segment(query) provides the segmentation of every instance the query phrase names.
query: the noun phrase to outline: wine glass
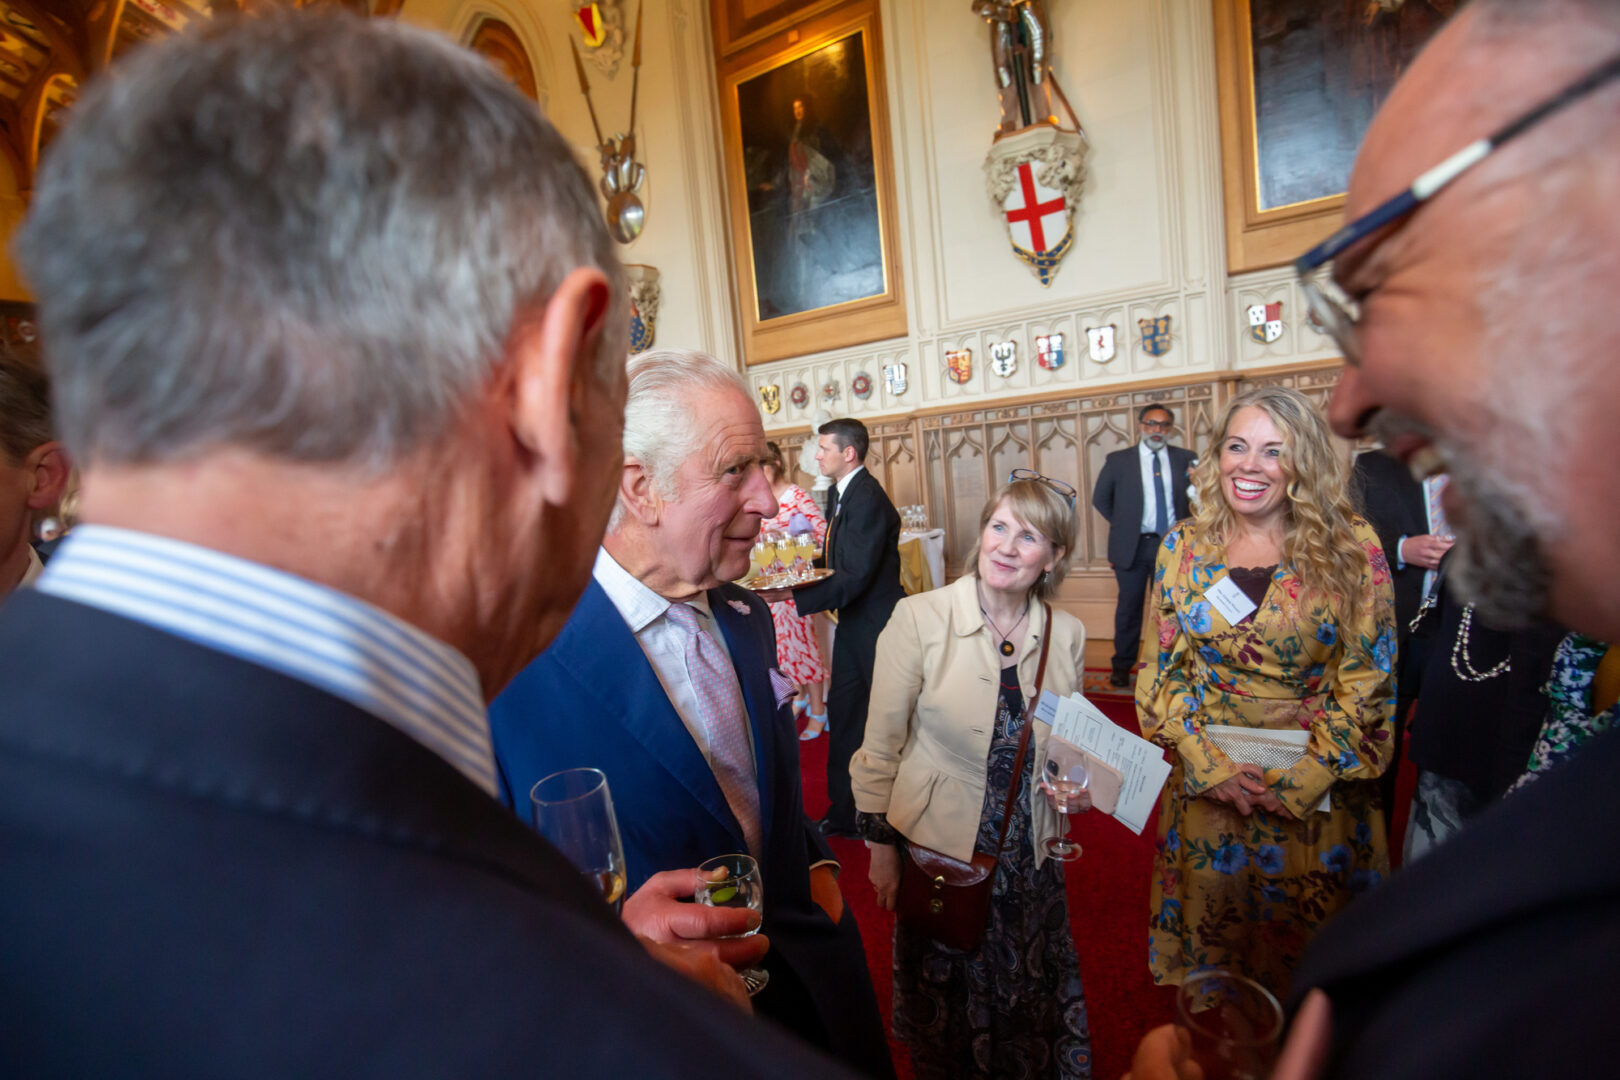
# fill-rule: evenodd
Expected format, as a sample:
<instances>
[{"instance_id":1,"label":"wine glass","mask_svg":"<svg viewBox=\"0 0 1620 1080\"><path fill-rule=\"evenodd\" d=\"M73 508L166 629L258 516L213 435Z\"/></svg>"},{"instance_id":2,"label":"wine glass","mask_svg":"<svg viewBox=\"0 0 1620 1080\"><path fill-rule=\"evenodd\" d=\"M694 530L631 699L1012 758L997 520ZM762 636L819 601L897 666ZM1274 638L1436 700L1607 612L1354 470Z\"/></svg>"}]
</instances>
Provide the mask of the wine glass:
<instances>
[{"instance_id":1,"label":"wine glass","mask_svg":"<svg viewBox=\"0 0 1620 1080\"><path fill-rule=\"evenodd\" d=\"M1283 1012L1275 997L1261 985L1241 975L1221 969L1209 969L1187 976L1177 994L1178 1019L1191 1035L1193 1057L1210 1080L1260 1080L1269 1075L1278 1051L1278 1043L1283 1024Z\"/></svg>"},{"instance_id":2,"label":"wine glass","mask_svg":"<svg viewBox=\"0 0 1620 1080\"><path fill-rule=\"evenodd\" d=\"M784 533L778 539L776 543L777 557L790 584L797 582L799 575L795 562L797 551L797 543L794 538Z\"/></svg>"},{"instance_id":3,"label":"wine glass","mask_svg":"<svg viewBox=\"0 0 1620 1080\"><path fill-rule=\"evenodd\" d=\"M698 867L699 884L695 897L699 903L709 907L748 908L763 916L763 885L757 862L748 854L732 853L709 859ZM769 973L762 968L750 968L739 972L747 987L750 996L757 994L769 982ZM749 937L759 932L757 927L732 937Z\"/></svg>"},{"instance_id":4,"label":"wine glass","mask_svg":"<svg viewBox=\"0 0 1620 1080\"><path fill-rule=\"evenodd\" d=\"M622 844L606 776L600 769L574 768L554 773L538 781L530 792L535 828L574 864L599 891L616 913L620 912L626 888L626 874Z\"/></svg>"},{"instance_id":5,"label":"wine glass","mask_svg":"<svg viewBox=\"0 0 1620 1080\"><path fill-rule=\"evenodd\" d=\"M1089 796L1085 795L1089 784L1089 774L1083 763L1067 755L1060 759L1050 748L1043 768L1042 787L1050 794L1054 807L1062 817L1063 834L1043 840L1045 850L1050 857L1062 862L1071 862L1081 858L1082 846L1068 838L1069 816L1089 807Z\"/></svg>"}]
</instances>

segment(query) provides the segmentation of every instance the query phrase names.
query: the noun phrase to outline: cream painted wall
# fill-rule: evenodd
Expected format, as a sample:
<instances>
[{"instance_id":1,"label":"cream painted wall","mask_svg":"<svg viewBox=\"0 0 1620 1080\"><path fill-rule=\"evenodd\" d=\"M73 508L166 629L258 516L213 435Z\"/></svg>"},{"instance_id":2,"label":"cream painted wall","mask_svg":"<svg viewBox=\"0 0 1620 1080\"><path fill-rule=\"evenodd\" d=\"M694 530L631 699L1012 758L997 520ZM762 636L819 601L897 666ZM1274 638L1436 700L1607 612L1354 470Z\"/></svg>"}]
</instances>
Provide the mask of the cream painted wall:
<instances>
[{"instance_id":1,"label":"cream painted wall","mask_svg":"<svg viewBox=\"0 0 1620 1080\"><path fill-rule=\"evenodd\" d=\"M842 394L834 412L870 417L1061 389L1085 390L1188 373L1263 367L1330 356L1326 342L1303 324L1300 298L1285 267L1230 280L1225 272L1212 28L1208 0L1050 0L1056 70L1089 136L1088 177L1075 223L1076 243L1049 289L1012 255L1003 221L985 193L981 166L999 117L988 67L986 26L959 0L884 0L882 12L909 332L906 338L757 366L746 372L753 386L779 385L783 409L765 422L771 429L804 425L818 405L819 387L835 380ZM739 364L711 38L705 0L648 0L637 136L647 168L648 230L622 255L661 270L663 293L657 342L705 348ZM535 60L547 114L578 148L593 178L597 173L590 122L568 57L569 10L566 0L407 0L402 17L465 40L483 15L502 17L523 37ZM629 118L629 59L611 82L588 65L603 130L616 133ZM1248 341L1244 311L1249 303L1284 300L1285 336L1268 347ZM1140 350L1137 319L1171 314L1175 345L1161 358ZM1104 366L1082 357L1084 329L1106 323L1119 327L1119 355ZM1064 332L1071 362L1054 373L1034 365L1034 337ZM987 368L989 344L1010 339L1019 343L1019 370L1004 380ZM975 377L961 387L944 378L944 351L964 347L974 350ZM908 364L910 387L900 398L887 395L880 369L896 361ZM868 401L854 400L848 385L857 371L871 375L876 389ZM796 410L787 391L800 381L812 390L809 407ZM625 0L627 30L635 5Z\"/></svg>"}]
</instances>

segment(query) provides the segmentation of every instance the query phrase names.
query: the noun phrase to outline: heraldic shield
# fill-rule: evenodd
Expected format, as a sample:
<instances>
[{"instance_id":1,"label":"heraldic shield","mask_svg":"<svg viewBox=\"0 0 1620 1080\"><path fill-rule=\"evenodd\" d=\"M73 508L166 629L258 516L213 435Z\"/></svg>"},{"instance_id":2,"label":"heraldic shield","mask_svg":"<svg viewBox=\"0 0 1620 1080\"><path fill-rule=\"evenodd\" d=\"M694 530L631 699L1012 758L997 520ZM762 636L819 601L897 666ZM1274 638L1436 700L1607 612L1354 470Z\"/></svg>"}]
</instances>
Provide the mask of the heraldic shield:
<instances>
[{"instance_id":1,"label":"heraldic shield","mask_svg":"<svg viewBox=\"0 0 1620 1080\"><path fill-rule=\"evenodd\" d=\"M985 161L987 192L1006 222L1014 254L1031 268L1043 286L1049 286L1074 242L1072 221L1084 177L1085 143L1081 134L1049 124L1038 124L995 141Z\"/></svg>"},{"instance_id":2,"label":"heraldic shield","mask_svg":"<svg viewBox=\"0 0 1620 1080\"><path fill-rule=\"evenodd\" d=\"M972 349L961 350L950 350L945 353L947 377L953 382L960 385L965 384L972 378Z\"/></svg>"},{"instance_id":3,"label":"heraldic shield","mask_svg":"<svg viewBox=\"0 0 1620 1080\"><path fill-rule=\"evenodd\" d=\"M1170 314L1138 320L1143 351L1151 356L1157 357L1162 356L1169 351L1172 342Z\"/></svg>"},{"instance_id":4,"label":"heraldic shield","mask_svg":"<svg viewBox=\"0 0 1620 1080\"><path fill-rule=\"evenodd\" d=\"M778 413L781 407L780 387L776 384L768 384L760 387L758 392L763 411L769 415L774 415Z\"/></svg>"}]
</instances>

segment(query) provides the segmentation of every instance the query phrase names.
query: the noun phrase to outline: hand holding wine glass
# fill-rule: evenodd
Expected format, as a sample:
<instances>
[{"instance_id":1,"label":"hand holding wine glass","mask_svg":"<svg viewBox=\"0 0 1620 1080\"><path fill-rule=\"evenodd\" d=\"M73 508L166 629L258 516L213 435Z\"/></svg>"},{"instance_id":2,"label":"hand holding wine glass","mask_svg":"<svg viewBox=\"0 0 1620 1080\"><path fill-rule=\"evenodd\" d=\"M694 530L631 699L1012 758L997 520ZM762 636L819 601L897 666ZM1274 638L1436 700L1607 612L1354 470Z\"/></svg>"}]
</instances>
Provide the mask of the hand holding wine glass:
<instances>
[{"instance_id":1,"label":"hand holding wine glass","mask_svg":"<svg viewBox=\"0 0 1620 1080\"><path fill-rule=\"evenodd\" d=\"M763 915L763 884L756 860L745 854L734 853L716 857L706 861L699 866L696 897L699 903L711 907L744 908ZM768 984L769 974L765 969L755 967L740 972L749 989L750 996L756 994ZM745 937L758 933L758 925L738 936Z\"/></svg>"},{"instance_id":2,"label":"hand holding wine glass","mask_svg":"<svg viewBox=\"0 0 1620 1080\"><path fill-rule=\"evenodd\" d=\"M1081 857L1082 847L1068 838L1069 816L1089 810L1091 803L1087 789L1091 780L1083 763L1072 756L1057 754L1050 746L1042 771L1041 785L1054 809L1062 816L1064 831L1062 835L1048 838L1042 843L1049 857L1064 862L1072 862Z\"/></svg>"}]
</instances>

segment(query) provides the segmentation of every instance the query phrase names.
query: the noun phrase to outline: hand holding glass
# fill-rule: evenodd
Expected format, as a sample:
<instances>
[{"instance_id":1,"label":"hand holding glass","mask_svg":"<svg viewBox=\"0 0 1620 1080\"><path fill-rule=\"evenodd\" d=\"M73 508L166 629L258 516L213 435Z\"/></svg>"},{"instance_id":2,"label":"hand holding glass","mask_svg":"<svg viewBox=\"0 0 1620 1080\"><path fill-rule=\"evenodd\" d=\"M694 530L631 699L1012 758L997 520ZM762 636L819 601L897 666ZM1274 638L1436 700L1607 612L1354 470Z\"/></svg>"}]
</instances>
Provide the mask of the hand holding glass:
<instances>
[{"instance_id":1,"label":"hand holding glass","mask_svg":"<svg viewBox=\"0 0 1620 1080\"><path fill-rule=\"evenodd\" d=\"M1089 785L1089 774L1084 765L1076 761L1064 762L1056 759L1049 750L1042 772L1042 786L1050 799L1054 808L1062 817L1064 831L1062 835L1047 838L1043 843L1048 856L1062 862L1071 862L1081 858L1082 846L1068 838L1069 815L1087 810L1090 806L1090 798L1086 790Z\"/></svg>"},{"instance_id":2,"label":"hand holding glass","mask_svg":"<svg viewBox=\"0 0 1620 1080\"><path fill-rule=\"evenodd\" d=\"M763 916L763 889L762 880L756 861L746 854L727 854L707 860L698 869L699 884L695 896L699 903L713 907L747 908ZM769 973L762 968L752 968L739 971L752 997L769 982ZM749 937L759 932L757 926L735 937Z\"/></svg>"},{"instance_id":3,"label":"hand holding glass","mask_svg":"<svg viewBox=\"0 0 1620 1080\"><path fill-rule=\"evenodd\" d=\"M626 887L626 875L622 845L606 776L600 769L576 768L551 774L534 785L530 792L535 828L572 862L601 893L605 901L618 913L621 909Z\"/></svg>"},{"instance_id":4,"label":"hand holding glass","mask_svg":"<svg viewBox=\"0 0 1620 1080\"><path fill-rule=\"evenodd\" d=\"M1207 969L1186 977L1177 994L1178 1021L1191 1034L1193 1058L1202 1068L1206 1080L1265 1080L1275 1062L1284 1015L1275 997L1252 979L1221 969Z\"/></svg>"}]
</instances>

